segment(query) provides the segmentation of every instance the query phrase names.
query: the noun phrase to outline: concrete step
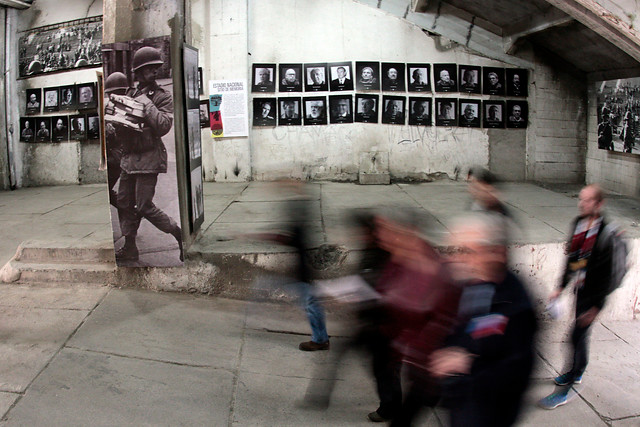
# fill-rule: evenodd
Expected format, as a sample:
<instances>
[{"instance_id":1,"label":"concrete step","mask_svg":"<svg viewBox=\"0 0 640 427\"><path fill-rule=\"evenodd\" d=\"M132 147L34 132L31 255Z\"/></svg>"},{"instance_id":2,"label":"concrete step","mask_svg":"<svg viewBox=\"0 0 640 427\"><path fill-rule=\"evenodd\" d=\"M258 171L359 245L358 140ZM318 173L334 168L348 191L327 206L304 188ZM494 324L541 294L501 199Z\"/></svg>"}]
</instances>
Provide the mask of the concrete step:
<instances>
[{"instance_id":1,"label":"concrete step","mask_svg":"<svg viewBox=\"0 0 640 427\"><path fill-rule=\"evenodd\" d=\"M14 259L6 264L0 271L0 280L9 283L75 283L114 284L116 281L116 267L115 263L102 263L98 262L94 263L87 262L81 263L33 263L25 262Z\"/></svg>"},{"instance_id":2,"label":"concrete step","mask_svg":"<svg viewBox=\"0 0 640 427\"><path fill-rule=\"evenodd\" d=\"M66 263L70 264L75 263L115 263L115 258L113 244L110 242L98 245L94 242L89 245L85 246L76 241L71 241L67 242L61 241L51 242L31 240L20 244L15 255L14 259L20 261L30 263L35 263L39 262L46 263Z\"/></svg>"}]
</instances>

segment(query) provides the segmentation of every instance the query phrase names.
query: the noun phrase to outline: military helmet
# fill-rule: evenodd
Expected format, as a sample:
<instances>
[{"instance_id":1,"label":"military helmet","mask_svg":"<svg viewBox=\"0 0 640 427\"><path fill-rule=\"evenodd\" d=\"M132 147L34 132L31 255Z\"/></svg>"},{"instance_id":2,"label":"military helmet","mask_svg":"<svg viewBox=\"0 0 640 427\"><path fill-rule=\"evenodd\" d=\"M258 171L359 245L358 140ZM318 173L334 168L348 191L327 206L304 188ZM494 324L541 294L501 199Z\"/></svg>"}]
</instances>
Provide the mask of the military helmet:
<instances>
[{"instance_id":1,"label":"military helmet","mask_svg":"<svg viewBox=\"0 0 640 427\"><path fill-rule=\"evenodd\" d=\"M119 72L115 72L106 77L104 89L105 93L110 93L119 90L123 89L125 90L129 88L127 77L123 73Z\"/></svg>"},{"instance_id":2,"label":"military helmet","mask_svg":"<svg viewBox=\"0 0 640 427\"><path fill-rule=\"evenodd\" d=\"M28 67L27 74L31 75L32 74L41 73L43 68L41 62L37 60L33 60L29 65Z\"/></svg>"},{"instance_id":3,"label":"military helmet","mask_svg":"<svg viewBox=\"0 0 640 427\"><path fill-rule=\"evenodd\" d=\"M161 60L161 55L159 50L152 47L146 46L137 50L134 55L133 60L133 71L136 71L141 68L146 66L153 65L159 66L165 63Z\"/></svg>"},{"instance_id":4,"label":"military helmet","mask_svg":"<svg viewBox=\"0 0 640 427\"><path fill-rule=\"evenodd\" d=\"M80 58L75 64L74 66L77 68L78 67L86 66L89 65L88 61L84 58Z\"/></svg>"}]
</instances>

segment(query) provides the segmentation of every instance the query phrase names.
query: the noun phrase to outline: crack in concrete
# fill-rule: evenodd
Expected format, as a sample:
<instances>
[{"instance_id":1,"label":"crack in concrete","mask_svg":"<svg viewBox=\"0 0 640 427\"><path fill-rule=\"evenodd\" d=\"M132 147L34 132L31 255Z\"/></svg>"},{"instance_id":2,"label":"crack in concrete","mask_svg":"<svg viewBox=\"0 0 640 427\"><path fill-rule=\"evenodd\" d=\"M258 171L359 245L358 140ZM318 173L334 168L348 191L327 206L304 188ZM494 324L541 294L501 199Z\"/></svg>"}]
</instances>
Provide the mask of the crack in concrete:
<instances>
[{"instance_id":1,"label":"crack in concrete","mask_svg":"<svg viewBox=\"0 0 640 427\"><path fill-rule=\"evenodd\" d=\"M241 343L238 352L237 360L235 368L233 370L233 379L231 401L230 399L229 408L228 427L233 427L234 419L235 407L239 383L238 379L240 368L242 361L246 339L247 321L249 314L249 308L247 304L244 310L244 314L242 330Z\"/></svg>"}]
</instances>

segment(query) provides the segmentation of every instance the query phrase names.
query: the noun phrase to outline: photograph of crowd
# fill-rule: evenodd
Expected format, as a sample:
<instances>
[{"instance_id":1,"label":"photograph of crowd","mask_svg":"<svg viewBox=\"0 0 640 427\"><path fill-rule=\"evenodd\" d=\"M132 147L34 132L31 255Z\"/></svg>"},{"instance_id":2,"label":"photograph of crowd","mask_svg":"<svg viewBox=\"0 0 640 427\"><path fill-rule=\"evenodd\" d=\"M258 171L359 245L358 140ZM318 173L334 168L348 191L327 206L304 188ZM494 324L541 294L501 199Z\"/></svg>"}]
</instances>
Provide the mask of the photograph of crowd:
<instances>
[{"instance_id":1,"label":"photograph of crowd","mask_svg":"<svg viewBox=\"0 0 640 427\"><path fill-rule=\"evenodd\" d=\"M640 77L635 78L612 80L597 82L597 126L598 148L611 151L640 154L640 146L639 142L640 132Z\"/></svg>"},{"instance_id":2,"label":"photograph of crowd","mask_svg":"<svg viewBox=\"0 0 640 427\"><path fill-rule=\"evenodd\" d=\"M93 17L30 30L22 34L19 39L19 77L27 77L39 74L55 72L76 68L98 66L102 63L101 51L102 31L102 17Z\"/></svg>"}]
</instances>

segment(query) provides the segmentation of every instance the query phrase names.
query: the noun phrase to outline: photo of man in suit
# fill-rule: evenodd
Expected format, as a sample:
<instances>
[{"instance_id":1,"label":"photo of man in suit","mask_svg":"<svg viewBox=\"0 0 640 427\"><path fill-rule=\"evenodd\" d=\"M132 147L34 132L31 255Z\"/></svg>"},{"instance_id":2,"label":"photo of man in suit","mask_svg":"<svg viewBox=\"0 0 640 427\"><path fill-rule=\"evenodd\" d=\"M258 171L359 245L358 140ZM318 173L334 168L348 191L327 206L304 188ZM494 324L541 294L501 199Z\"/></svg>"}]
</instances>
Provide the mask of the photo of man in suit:
<instances>
[{"instance_id":1,"label":"photo of man in suit","mask_svg":"<svg viewBox=\"0 0 640 427\"><path fill-rule=\"evenodd\" d=\"M330 87L332 91L353 90L353 82L350 76L350 66L339 65L341 66L332 66L331 71L332 77L334 77L331 81Z\"/></svg>"}]
</instances>

